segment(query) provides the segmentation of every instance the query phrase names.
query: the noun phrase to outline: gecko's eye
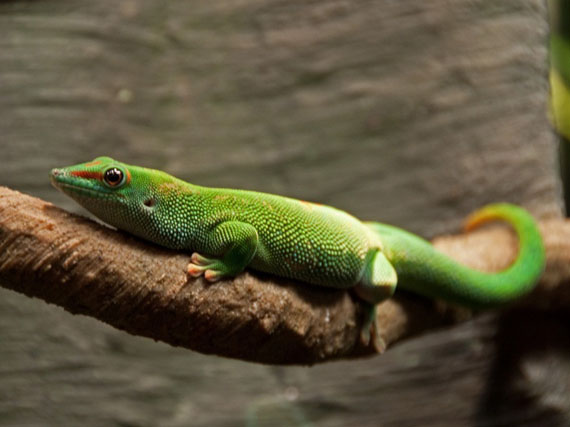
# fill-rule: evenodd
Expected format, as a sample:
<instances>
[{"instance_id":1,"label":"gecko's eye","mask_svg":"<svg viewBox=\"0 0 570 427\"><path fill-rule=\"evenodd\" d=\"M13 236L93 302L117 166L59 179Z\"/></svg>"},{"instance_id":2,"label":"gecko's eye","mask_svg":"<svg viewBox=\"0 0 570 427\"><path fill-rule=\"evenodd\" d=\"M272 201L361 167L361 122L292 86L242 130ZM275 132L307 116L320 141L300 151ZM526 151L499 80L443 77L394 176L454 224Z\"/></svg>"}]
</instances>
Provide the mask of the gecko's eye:
<instances>
[{"instance_id":1,"label":"gecko's eye","mask_svg":"<svg viewBox=\"0 0 570 427\"><path fill-rule=\"evenodd\" d=\"M116 187L120 185L123 181L124 179L124 173L119 169L115 167L114 167L105 171L104 175L104 179L105 183L111 187Z\"/></svg>"}]
</instances>

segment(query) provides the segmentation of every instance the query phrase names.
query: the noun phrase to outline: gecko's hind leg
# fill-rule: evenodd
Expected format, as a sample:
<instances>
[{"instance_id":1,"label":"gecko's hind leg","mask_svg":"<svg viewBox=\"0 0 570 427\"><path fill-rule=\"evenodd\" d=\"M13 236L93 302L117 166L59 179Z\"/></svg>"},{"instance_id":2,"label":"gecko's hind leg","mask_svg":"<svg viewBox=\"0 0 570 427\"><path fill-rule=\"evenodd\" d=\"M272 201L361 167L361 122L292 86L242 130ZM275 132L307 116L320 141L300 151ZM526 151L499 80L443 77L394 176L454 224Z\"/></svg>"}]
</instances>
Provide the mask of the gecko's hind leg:
<instances>
[{"instance_id":1,"label":"gecko's hind leg","mask_svg":"<svg viewBox=\"0 0 570 427\"><path fill-rule=\"evenodd\" d=\"M397 275L395 270L383 253L379 250L376 250L367 257L365 269L364 273L359 283L355 286L355 290L358 296L365 302L366 316L362 326L360 337L363 344L369 346L371 339L375 348L379 353L383 352L386 346L380 335L379 327L377 319L377 304L392 296L395 290L397 282Z\"/></svg>"}]
</instances>

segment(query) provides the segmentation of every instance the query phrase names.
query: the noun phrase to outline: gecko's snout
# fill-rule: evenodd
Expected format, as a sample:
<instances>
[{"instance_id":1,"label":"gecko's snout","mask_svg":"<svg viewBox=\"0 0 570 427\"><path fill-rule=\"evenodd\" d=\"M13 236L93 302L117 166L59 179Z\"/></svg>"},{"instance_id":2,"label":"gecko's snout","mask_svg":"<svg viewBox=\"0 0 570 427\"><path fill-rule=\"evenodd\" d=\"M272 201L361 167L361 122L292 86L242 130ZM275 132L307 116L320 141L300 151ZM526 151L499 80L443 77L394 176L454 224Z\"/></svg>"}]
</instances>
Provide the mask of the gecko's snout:
<instances>
[{"instance_id":1,"label":"gecko's snout","mask_svg":"<svg viewBox=\"0 0 570 427\"><path fill-rule=\"evenodd\" d=\"M64 175L64 171L61 169L55 168L50 171L49 176L51 183L54 184L57 182L58 177Z\"/></svg>"}]
</instances>

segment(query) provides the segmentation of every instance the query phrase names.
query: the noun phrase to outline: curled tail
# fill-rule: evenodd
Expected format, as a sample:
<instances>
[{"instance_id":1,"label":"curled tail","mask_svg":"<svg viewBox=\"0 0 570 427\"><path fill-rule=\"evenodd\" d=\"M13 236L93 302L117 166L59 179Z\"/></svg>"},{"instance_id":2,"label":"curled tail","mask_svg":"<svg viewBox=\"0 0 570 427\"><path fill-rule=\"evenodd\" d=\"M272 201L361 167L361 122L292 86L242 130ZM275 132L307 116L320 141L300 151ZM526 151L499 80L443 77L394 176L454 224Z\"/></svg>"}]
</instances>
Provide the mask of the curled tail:
<instances>
[{"instance_id":1,"label":"curled tail","mask_svg":"<svg viewBox=\"0 0 570 427\"><path fill-rule=\"evenodd\" d=\"M429 242L404 230L395 227L373 222L366 224L379 235L384 247L385 254L396 270L398 277L398 286L422 295L446 300L473 308L482 308L491 307L511 301L529 292L536 284L544 268L545 254L541 236L536 223L530 214L522 208L508 204L493 204L482 208L469 216L466 222L466 230L470 230L484 223L494 220L504 220L512 226L518 235L519 243L518 256L510 267L497 273L486 273L461 265L442 253L435 250Z\"/></svg>"}]
</instances>

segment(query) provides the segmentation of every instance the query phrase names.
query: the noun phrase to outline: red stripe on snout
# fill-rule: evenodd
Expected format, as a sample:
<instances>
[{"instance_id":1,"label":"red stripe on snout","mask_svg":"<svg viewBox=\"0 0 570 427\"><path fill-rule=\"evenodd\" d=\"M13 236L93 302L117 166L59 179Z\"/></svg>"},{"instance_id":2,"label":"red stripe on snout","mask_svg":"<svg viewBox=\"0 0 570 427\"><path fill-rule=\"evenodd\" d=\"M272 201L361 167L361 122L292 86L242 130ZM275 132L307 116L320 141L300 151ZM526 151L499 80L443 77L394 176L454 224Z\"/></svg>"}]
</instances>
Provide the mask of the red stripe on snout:
<instances>
[{"instance_id":1,"label":"red stripe on snout","mask_svg":"<svg viewBox=\"0 0 570 427\"><path fill-rule=\"evenodd\" d=\"M70 173L73 176L82 178L87 179L92 179L99 180L99 182L102 178L102 173L98 172L88 171L74 171Z\"/></svg>"}]
</instances>

